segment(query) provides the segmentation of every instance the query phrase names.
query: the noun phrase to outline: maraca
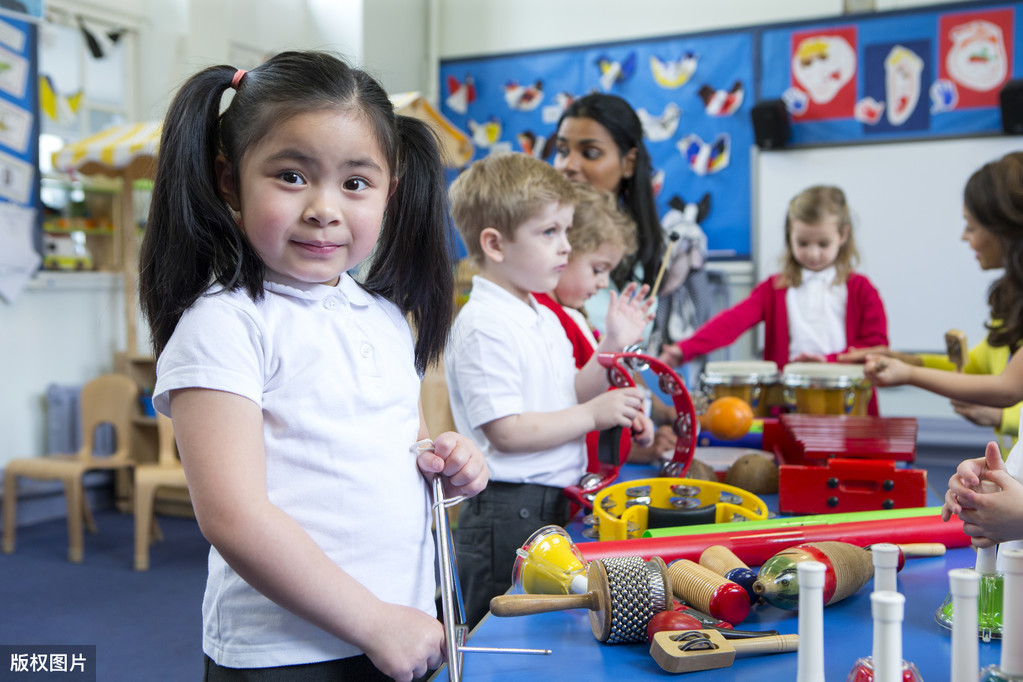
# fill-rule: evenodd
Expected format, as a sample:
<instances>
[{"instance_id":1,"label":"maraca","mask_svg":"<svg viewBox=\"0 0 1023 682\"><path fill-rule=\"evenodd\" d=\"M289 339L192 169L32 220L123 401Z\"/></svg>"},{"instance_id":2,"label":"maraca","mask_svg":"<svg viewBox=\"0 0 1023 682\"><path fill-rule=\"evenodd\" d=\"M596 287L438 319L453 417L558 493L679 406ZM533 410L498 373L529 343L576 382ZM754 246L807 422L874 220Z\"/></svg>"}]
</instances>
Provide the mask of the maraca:
<instances>
[{"instance_id":1,"label":"maraca","mask_svg":"<svg viewBox=\"0 0 1023 682\"><path fill-rule=\"evenodd\" d=\"M499 617L529 615L574 608L588 608L591 628L598 641L611 644L646 641L646 627L653 615L670 608L672 594L665 563L657 556L646 562L640 556L602 558L590 562L587 573L588 591L584 594L566 594L546 595L520 594L498 595L489 602L492 614Z\"/></svg>"},{"instance_id":2,"label":"maraca","mask_svg":"<svg viewBox=\"0 0 1023 682\"><path fill-rule=\"evenodd\" d=\"M835 541L824 541L801 544L781 551L770 558L760 568L757 581L753 585L753 590L766 601L779 608L798 611L799 588L797 574L797 564L806 561L817 561L825 565L827 573L826 585L823 596L825 606L829 605L849 596L861 588L873 577L873 566L871 553L867 550L848 543Z\"/></svg>"}]
</instances>

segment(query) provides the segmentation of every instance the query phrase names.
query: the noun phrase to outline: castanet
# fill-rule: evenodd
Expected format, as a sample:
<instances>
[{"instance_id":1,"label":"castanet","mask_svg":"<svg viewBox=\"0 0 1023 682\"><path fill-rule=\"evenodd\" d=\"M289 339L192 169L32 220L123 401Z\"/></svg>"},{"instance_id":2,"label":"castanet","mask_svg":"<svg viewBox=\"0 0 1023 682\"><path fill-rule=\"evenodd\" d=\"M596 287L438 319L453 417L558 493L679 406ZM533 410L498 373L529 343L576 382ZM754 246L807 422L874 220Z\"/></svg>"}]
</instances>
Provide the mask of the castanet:
<instances>
[{"instance_id":1,"label":"castanet","mask_svg":"<svg viewBox=\"0 0 1023 682\"><path fill-rule=\"evenodd\" d=\"M755 655L798 651L798 635L778 635L739 640L728 640L717 630L694 630L690 631L662 631L655 634L649 652L661 668L670 673L680 673L721 668L731 666L737 655Z\"/></svg>"}]
</instances>

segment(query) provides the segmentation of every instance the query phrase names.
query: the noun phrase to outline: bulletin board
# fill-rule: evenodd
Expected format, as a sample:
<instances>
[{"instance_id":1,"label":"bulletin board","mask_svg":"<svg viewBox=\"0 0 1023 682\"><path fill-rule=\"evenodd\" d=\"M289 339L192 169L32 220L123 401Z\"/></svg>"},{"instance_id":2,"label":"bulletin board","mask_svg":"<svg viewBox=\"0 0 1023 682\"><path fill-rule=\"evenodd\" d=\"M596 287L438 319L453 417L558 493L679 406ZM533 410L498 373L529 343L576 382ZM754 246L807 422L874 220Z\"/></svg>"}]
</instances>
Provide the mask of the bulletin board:
<instances>
[{"instance_id":1,"label":"bulletin board","mask_svg":"<svg viewBox=\"0 0 1023 682\"><path fill-rule=\"evenodd\" d=\"M37 31L35 24L4 13L0 18L0 297L9 303L15 300L26 282L37 269L40 261L38 253L39 197L38 148L38 70L36 49Z\"/></svg>"},{"instance_id":2,"label":"bulletin board","mask_svg":"<svg viewBox=\"0 0 1023 682\"><path fill-rule=\"evenodd\" d=\"M1023 53L1016 49L1016 36L1020 34L1021 2L947 7L937 11L885 13L864 18L770 28L760 33L759 52L761 66L760 98L783 100L790 115L792 134L790 146L955 137L1000 131L1001 127L999 96L1002 87L1022 71Z\"/></svg>"},{"instance_id":3,"label":"bulletin board","mask_svg":"<svg viewBox=\"0 0 1023 682\"><path fill-rule=\"evenodd\" d=\"M711 209L703 225L711 257L746 259L750 257L750 146L754 143L751 123L754 41L750 31L694 35L637 42L472 59L442 61L439 73L444 92L442 112L457 126L470 132L478 158L495 150L520 151L540 156L564 109L574 98L593 92L605 92L626 98L642 119L654 171L659 213L664 215L673 196L693 203L710 194Z\"/></svg>"},{"instance_id":4,"label":"bulletin board","mask_svg":"<svg viewBox=\"0 0 1023 682\"><path fill-rule=\"evenodd\" d=\"M442 112L472 136L476 159L495 150L520 151L540 156L563 111L574 98L596 91L619 95L629 101L641 116L654 169L658 208L663 217L673 196L694 202L709 194L712 208L701 226L707 235L710 258L744 260L756 257L752 195L760 193L754 181L769 169L756 168L751 112L755 102L781 98L790 112L793 150L828 145L852 145L993 135L1002 131L998 95L1003 85L1023 71L1023 52L1015 47L1023 3L971 3L852 16L821 22L802 22L507 55L441 60ZM889 186L870 201L898 202L904 200Z\"/></svg>"}]
</instances>

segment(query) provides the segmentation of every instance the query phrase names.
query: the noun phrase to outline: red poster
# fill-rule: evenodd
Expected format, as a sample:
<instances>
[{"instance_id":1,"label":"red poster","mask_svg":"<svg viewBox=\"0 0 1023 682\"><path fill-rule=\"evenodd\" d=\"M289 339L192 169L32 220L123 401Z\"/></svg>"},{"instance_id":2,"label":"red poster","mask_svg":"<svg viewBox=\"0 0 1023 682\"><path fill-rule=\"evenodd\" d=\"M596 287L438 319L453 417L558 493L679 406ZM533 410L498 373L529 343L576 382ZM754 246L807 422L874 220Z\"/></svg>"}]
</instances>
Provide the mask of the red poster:
<instances>
[{"instance_id":1,"label":"red poster","mask_svg":"<svg viewBox=\"0 0 1023 682\"><path fill-rule=\"evenodd\" d=\"M796 95L801 98L805 95L805 113L799 116L799 120L815 120L853 117L858 85L856 77L858 54L856 26L840 28L824 29L793 33L791 37L791 83Z\"/></svg>"},{"instance_id":2,"label":"red poster","mask_svg":"<svg viewBox=\"0 0 1023 682\"><path fill-rule=\"evenodd\" d=\"M942 15L939 21L939 77L954 84L958 93L958 108L987 107L998 106L1001 86L1012 77L1011 56L1013 52L1013 34L1014 12L1012 8L996 10Z\"/></svg>"}]
</instances>

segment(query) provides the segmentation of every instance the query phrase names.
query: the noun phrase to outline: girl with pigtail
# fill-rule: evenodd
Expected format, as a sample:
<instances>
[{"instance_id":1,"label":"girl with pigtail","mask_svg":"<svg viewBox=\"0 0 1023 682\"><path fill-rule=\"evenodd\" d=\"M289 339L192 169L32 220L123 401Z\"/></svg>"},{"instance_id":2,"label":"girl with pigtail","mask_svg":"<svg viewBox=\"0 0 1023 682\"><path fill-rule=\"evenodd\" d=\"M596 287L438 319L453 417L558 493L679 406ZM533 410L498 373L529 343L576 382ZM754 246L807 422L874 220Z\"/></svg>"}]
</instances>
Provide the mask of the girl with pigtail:
<instances>
[{"instance_id":1,"label":"girl with pigtail","mask_svg":"<svg viewBox=\"0 0 1023 682\"><path fill-rule=\"evenodd\" d=\"M435 140L425 123L395 114L389 98L377 81L329 53L284 52L248 72L221 65L202 70L182 85L165 118L150 214L140 256L140 298L158 356L154 404L171 418L197 519L212 547L203 609L206 680L414 680L444 662L444 628L435 616L435 582L428 479L441 474L449 495L474 495L487 485L486 462L471 441L452 432L439 435L428 453L409 449L427 434L418 397L421 374L442 352L451 316L453 286L444 176ZM370 263L361 282L348 273L365 260ZM231 103L222 111L221 96L233 88Z\"/></svg>"}]
</instances>

